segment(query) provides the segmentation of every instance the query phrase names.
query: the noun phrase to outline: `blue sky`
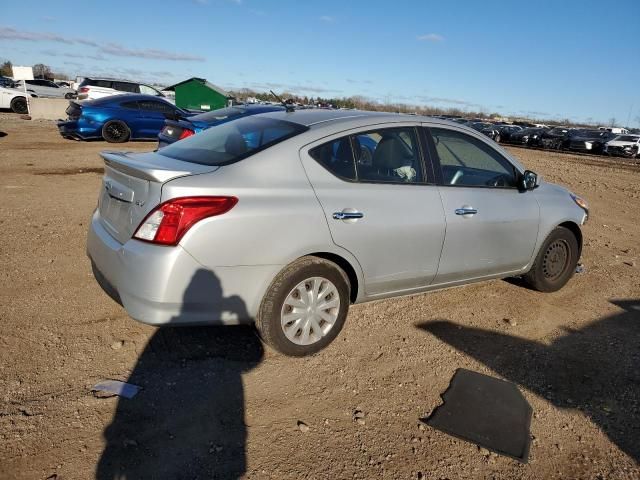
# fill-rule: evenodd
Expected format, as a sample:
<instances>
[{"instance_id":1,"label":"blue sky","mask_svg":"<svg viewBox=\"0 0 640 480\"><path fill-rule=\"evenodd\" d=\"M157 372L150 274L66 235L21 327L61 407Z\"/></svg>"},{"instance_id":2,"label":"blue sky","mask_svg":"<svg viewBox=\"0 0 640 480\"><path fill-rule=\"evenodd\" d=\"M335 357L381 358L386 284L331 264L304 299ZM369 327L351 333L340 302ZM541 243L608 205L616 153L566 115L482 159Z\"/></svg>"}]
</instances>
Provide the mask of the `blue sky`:
<instances>
[{"instance_id":1,"label":"blue sky","mask_svg":"<svg viewBox=\"0 0 640 480\"><path fill-rule=\"evenodd\" d=\"M15 65L47 64L70 75L98 74L169 83L199 75L223 87L284 90L320 97L361 95L382 101L429 105L546 118L563 118L604 123L615 117L618 124L640 125L640 0L608 2L583 0L520 2L485 0L413 1L185 0L175 1L43 2L24 0L4 3L0 27L0 59L11 59Z\"/></svg>"}]
</instances>

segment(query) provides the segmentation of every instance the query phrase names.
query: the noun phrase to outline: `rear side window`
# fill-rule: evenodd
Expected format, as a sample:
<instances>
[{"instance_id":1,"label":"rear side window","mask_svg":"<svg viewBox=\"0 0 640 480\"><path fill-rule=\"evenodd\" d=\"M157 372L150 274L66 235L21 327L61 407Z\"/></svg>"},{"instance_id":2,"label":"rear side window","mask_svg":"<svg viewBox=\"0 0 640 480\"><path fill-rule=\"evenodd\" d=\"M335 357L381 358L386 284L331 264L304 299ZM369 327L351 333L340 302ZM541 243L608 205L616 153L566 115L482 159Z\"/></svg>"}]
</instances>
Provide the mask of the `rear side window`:
<instances>
[{"instance_id":1,"label":"rear side window","mask_svg":"<svg viewBox=\"0 0 640 480\"><path fill-rule=\"evenodd\" d=\"M356 180L360 182L385 183L423 183L425 178L415 128L391 128L361 133L338 139L315 148L309 152L312 157L333 174L345 180Z\"/></svg>"},{"instance_id":2,"label":"rear side window","mask_svg":"<svg viewBox=\"0 0 640 480\"><path fill-rule=\"evenodd\" d=\"M138 102L138 104L140 109L142 110L159 112L166 113L173 112L175 108L163 102L151 100L142 100Z\"/></svg>"},{"instance_id":3,"label":"rear side window","mask_svg":"<svg viewBox=\"0 0 640 480\"><path fill-rule=\"evenodd\" d=\"M356 180L356 174L355 165L352 147L350 141L350 137L344 137L332 142L324 144L309 151L309 153L314 159L333 174L345 180Z\"/></svg>"},{"instance_id":4,"label":"rear side window","mask_svg":"<svg viewBox=\"0 0 640 480\"><path fill-rule=\"evenodd\" d=\"M275 119L255 116L246 116L210 128L200 133L163 148L158 153L178 160L206 165L224 165L240 160L301 133L307 130L307 127L294 123Z\"/></svg>"}]
</instances>

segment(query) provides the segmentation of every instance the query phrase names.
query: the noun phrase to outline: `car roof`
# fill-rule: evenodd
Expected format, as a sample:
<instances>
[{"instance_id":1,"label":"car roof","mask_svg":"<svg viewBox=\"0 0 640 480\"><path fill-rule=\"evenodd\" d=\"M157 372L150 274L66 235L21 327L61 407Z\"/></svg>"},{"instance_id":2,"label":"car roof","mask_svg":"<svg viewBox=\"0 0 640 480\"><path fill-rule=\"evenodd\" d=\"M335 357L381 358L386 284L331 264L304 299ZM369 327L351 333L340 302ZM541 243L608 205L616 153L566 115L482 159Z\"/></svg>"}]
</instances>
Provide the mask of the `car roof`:
<instances>
[{"instance_id":1,"label":"car roof","mask_svg":"<svg viewBox=\"0 0 640 480\"><path fill-rule=\"evenodd\" d=\"M93 80L101 80L114 81L130 83L138 84L142 84L144 83L132 80L119 78L106 77L98 76L100 77L92 76L88 76L83 78L86 80L86 79Z\"/></svg>"},{"instance_id":2,"label":"car roof","mask_svg":"<svg viewBox=\"0 0 640 480\"><path fill-rule=\"evenodd\" d=\"M138 94L121 94L119 95L113 95L92 100L87 100L81 103L92 106L98 106L107 104L112 103L120 103L125 101L129 101L152 100L158 101L172 105L166 99L154 95Z\"/></svg>"},{"instance_id":3,"label":"car roof","mask_svg":"<svg viewBox=\"0 0 640 480\"><path fill-rule=\"evenodd\" d=\"M319 124L328 122L335 123L343 121L347 121L359 118L366 119L370 119L375 118L383 121L386 119L397 121L400 116L405 116L414 121L420 116L382 112L351 110L317 109L303 109L290 112L283 111L261 114L275 119L288 121L309 127Z\"/></svg>"}]
</instances>

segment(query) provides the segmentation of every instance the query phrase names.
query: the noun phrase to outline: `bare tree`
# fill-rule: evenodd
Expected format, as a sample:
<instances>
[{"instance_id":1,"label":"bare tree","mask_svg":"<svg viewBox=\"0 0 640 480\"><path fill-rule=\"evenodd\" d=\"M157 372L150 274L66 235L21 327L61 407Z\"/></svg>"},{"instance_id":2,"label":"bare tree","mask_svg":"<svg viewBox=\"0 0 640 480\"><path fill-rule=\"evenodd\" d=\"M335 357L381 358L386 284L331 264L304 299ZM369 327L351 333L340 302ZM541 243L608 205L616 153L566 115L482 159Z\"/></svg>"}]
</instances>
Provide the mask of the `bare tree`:
<instances>
[{"instance_id":1,"label":"bare tree","mask_svg":"<svg viewBox=\"0 0 640 480\"><path fill-rule=\"evenodd\" d=\"M3 62L0 66L0 75L10 77L14 76L13 75L12 66L12 62L8 60Z\"/></svg>"},{"instance_id":2,"label":"bare tree","mask_svg":"<svg viewBox=\"0 0 640 480\"><path fill-rule=\"evenodd\" d=\"M31 68L33 68L33 72L34 78L47 78L52 77L52 73L51 69L48 65L42 64L36 64Z\"/></svg>"}]
</instances>

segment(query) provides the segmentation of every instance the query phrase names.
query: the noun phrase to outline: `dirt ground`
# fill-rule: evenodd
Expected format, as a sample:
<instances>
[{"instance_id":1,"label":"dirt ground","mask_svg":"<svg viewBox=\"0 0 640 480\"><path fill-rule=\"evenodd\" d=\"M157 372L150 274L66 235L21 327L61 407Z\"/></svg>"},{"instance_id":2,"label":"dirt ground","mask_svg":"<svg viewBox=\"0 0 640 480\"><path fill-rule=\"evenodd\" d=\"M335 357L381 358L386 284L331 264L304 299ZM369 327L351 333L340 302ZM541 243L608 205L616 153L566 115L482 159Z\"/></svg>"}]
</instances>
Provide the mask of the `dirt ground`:
<instances>
[{"instance_id":1,"label":"dirt ground","mask_svg":"<svg viewBox=\"0 0 640 480\"><path fill-rule=\"evenodd\" d=\"M122 308L104 294L93 279L85 252L86 229L100 186L100 150L115 148L102 142L80 143L60 138L53 122L20 120L15 114L0 113L0 158L0 257L0 479L180 478L331 479L359 478L414 479L515 478L640 479L640 223L640 166L619 161L513 148L513 152L531 169L587 198L591 205L592 217L584 229L583 273L576 275L560 293L543 294L528 290L514 281L497 281L356 306L351 310L344 330L331 347L310 358L290 359L262 346L252 329L241 327L157 330L131 320ZM455 370L462 367L515 382L533 407L531 454L527 465L499 456L420 424L420 420L438 406ZM98 398L89 391L101 379L120 379L144 387L135 399ZM154 143L130 143L118 148L129 150L152 150Z\"/></svg>"}]
</instances>

